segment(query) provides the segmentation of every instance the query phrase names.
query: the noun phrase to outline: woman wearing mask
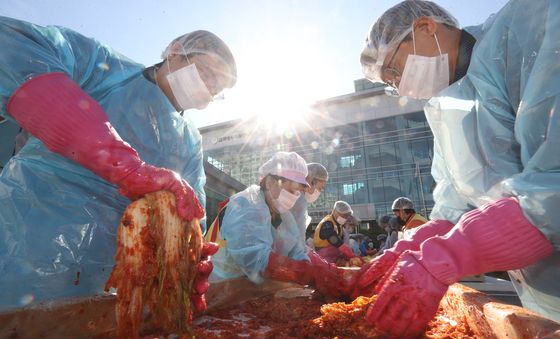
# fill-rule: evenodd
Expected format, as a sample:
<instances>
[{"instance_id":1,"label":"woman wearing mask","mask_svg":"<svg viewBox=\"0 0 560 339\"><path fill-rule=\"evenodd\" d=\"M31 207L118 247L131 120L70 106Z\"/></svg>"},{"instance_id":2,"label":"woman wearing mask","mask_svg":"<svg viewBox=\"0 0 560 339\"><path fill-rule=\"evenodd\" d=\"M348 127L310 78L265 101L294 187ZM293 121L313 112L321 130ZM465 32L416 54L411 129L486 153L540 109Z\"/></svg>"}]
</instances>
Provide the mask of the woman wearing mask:
<instances>
[{"instance_id":1,"label":"woman wearing mask","mask_svg":"<svg viewBox=\"0 0 560 339\"><path fill-rule=\"evenodd\" d=\"M204 217L204 176L200 135L195 126L179 112L184 110L205 108L214 95L236 83L236 65L229 48L215 34L205 31L188 33L173 40L164 51L161 63L147 68L127 58L106 45L66 28L52 26L44 27L0 16L0 115L33 135L18 154L10 159L0 176L0 309L15 307L51 299L101 294L114 262L116 228L129 201L154 191L169 190L176 196L178 214L185 220ZM81 283L74 284L77 275Z\"/></svg>"},{"instance_id":2,"label":"woman wearing mask","mask_svg":"<svg viewBox=\"0 0 560 339\"><path fill-rule=\"evenodd\" d=\"M259 185L253 185L231 197L225 208L223 218L217 231L220 248L213 258L214 269L210 277L211 283L235 278L246 277L254 283L261 283L268 278L305 284L313 284L327 294L336 294L337 286L328 285L330 281L335 285L340 282L337 269L319 258L315 252L308 253L299 229L290 210L309 185L306 180L308 172L305 160L295 152L278 152L258 169L261 177ZM208 232L216 232L211 228Z\"/></svg>"},{"instance_id":3,"label":"woman wearing mask","mask_svg":"<svg viewBox=\"0 0 560 339\"><path fill-rule=\"evenodd\" d=\"M304 194L300 195L294 206L290 210L294 217L297 225L301 231L302 238L304 241L306 237L305 235L307 227L311 221L311 218L308 214L308 206L313 203L318 199L328 180L328 173L325 167L318 163L307 163L308 174L306 180L309 186L305 189Z\"/></svg>"}]
</instances>

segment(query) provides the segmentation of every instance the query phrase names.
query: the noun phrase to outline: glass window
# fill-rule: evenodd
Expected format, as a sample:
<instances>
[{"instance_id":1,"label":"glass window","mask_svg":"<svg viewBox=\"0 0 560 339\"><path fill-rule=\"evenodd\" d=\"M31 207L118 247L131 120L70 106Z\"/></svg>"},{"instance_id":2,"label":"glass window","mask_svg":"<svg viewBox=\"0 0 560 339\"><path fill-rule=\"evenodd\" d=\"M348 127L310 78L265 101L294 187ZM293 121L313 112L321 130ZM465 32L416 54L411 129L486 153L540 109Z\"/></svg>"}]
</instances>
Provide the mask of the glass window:
<instances>
[{"instance_id":1,"label":"glass window","mask_svg":"<svg viewBox=\"0 0 560 339\"><path fill-rule=\"evenodd\" d=\"M418 191L417 182L417 178L410 175L406 175L408 176L401 176L399 179L400 186L401 192L401 196L403 196L407 197L412 200L416 200L418 199L417 195Z\"/></svg>"},{"instance_id":2,"label":"glass window","mask_svg":"<svg viewBox=\"0 0 560 339\"><path fill-rule=\"evenodd\" d=\"M419 111L417 112L412 113L404 115L403 114L403 119L405 119L407 128L411 128L424 127L428 126L427 121L425 115L423 111Z\"/></svg>"},{"instance_id":3,"label":"glass window","mask_svg":"<svg viewBox=\"0 0 560 339\"><path fill-rule=\"evenodd\" d=\"M350 168L357 167L361 164L363 167L363 163L362 154L351 154L353 155L341 156L340 159L340 168Z\"/></svg>"},{"instance_id":4,"label":"glass window","mask_svg":"<svg viewBox=\"0 0 560 339\"><path fill-rule=\"evenodd\" d=\"M343 184L343 195L350 195L354 194L357 190L362 189L366 186L365 185L363 182L359 182L357 183L353 183Z\"/></svg>"},{"instance_id":5,"label":"glass window","mask_svg":"<svg viewBox=\"0 0 560 339\"><path fill-rule=\"evenodd\" d=\"M385 201L387 204L391 204L394 200L402 195L398 177L395 177L391 178L384 178L383 183L384 185Z\"/></svg>"},{"instance_id":6,"label":"glass window","mask_svg":"<svg viewBox=\"0 0 560 339\"><path fill-rule=\"evenodd\" d=\"M410 148L414 161L416 161L426 159L430 159L431 148L429 143L426 139L422 139L420 140L410 141Z\"/></svg>"},{"instance_id":7,"label":"glass window","mask_svg":"<svg viewBox=\"0 0 560 339\"><path fill-rule=\"evenodd\" d=\"M399 162L395 150L395 144L393 143L386 143L380 145L380 151L381 163L384 168L395 165Z\"/></svg>"},{"instance_id":8,"label":"glass window","mask_svg":"<svg viewBox=\"0 0 560 339\"><path fill-rule=\"evenodd\" d=\"M381 167L381 159L379 147L378 145L374 145L372 146L366 147L366 165L369 171L370 170L376 169L380 167Z\"/></svg>"},{"instance_id":9,"label":"glass window","mask_svg":"<svg viewBox=\"0 0 560 339\"><path fill-rule=\"evenodd\" d=\"M367 182L357 182L356 185L356 189L354 192L354 203L361 204L369 203L368 202L368 192L367 185L366 187Z\"/></svg>"},{"instance_id":10,"label":"glass window","mask_svg":"<svg viewBox=\"0 0 560 339\"><path fill-rule=\"evenodd\" d=\"M353 189L352 184L341 184L339 185L341 188L341 193L340 200L342 200L347 202L350 204L354 203L353 196Z\"/></svg>"},{"instance_id":11,"label":"glass window","mask_svg":"<svg viewBox=\"0 0 560 339\"><path fill-rule=\"evenodd\" d=\"M334 182L334 179L329 179L329 181L324 190L321 196L324 196L324 205L322 205L328 207L326 208L331 208L338 199L338 184Z\"/></svg>"}]
</instances>

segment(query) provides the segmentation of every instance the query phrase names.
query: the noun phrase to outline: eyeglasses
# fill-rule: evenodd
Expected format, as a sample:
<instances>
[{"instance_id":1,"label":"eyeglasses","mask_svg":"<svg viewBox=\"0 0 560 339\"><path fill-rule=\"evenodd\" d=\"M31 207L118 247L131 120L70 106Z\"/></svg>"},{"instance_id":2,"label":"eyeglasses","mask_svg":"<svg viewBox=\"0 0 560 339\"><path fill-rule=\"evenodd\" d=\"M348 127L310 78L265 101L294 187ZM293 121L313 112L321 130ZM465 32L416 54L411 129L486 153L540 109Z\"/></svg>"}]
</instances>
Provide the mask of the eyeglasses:
<instances>
[{"instance_id":1,"label":"eyeglasses","mask_svg":"<svg viewBox=\"0 0 560 339\"><path fill-rule=\"evenodd\" d=\"M399 51L402 44L403 40L399 44L388 62L387 66L382 66L381 74L382 80L390 86L396 89L398 86L397 77L399 80L401 76L401 72L394 67L394 61L396 56Z\"/></svg>"}]
</instances>

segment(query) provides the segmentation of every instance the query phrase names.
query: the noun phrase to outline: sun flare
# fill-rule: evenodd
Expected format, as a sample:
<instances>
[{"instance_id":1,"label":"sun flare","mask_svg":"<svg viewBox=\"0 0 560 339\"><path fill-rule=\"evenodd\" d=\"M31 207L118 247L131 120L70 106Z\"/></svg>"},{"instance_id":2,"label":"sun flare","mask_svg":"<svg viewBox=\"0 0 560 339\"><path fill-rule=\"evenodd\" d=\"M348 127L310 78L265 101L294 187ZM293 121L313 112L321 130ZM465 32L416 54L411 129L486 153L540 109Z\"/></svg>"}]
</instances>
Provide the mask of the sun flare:
<instances>
[{"instance_id":1,"label":"sun flare","mask_svg":"<svg viewBox=\"0 0 560 339\"><path fill-rule=\"evenodd\" d=\"M324 80L326 67L321 60L320 51L311 44L306 44L302 41L295 40L288 43L270 42L256 48L260 52L240 56L238 68L239 78L236 87L227 98L227 106L234 114L273 132L281 134L294 129L299 125L309 123L310 107L316 101L324 98L327 85Z\"/></svg>"}]
</instances>

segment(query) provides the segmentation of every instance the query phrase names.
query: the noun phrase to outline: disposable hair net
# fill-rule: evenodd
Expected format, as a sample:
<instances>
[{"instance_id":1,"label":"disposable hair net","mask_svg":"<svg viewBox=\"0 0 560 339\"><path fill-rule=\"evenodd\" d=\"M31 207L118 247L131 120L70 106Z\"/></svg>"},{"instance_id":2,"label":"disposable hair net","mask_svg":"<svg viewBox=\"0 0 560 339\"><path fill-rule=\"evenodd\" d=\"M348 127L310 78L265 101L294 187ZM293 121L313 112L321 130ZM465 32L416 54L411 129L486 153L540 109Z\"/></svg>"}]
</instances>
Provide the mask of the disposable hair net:
<instances>
[{"instance_id":1,"label":"disposable hair net","mask_svg":"<svg viewBox=\"0 0 560 339\"><path fill-rule=\"evenodd\" d=\"M347 202L343 201L336 201L334 205L334 210L342 214L350 213L354 213L353 212L350 205Z\"/></svg>"},{"instance_id":2,"label":"disposable hair net","mask_svg":"<svg viewBox=\"0 0 560 339\"><path fill-rule=\"evenodd\" d=\"M386 11L371 27L366 38L365 46L361 54L360 61L362 65L362 72L367 79L373 82L383 82L381 75L381 70L386 56L398 46L409 34L412 30L413 23L418 19L422 17L428 17L439 23L445 24L452 27L459 28L459 25L456 19L444 9L431 1L412 0L408 0L400 3Z\"/></svg>"},{"instance_id":3,"label":"disposable hair net","mask_svg":"<svg viewBox=\"0 0 560 339\"><path fill-rule=\"evenodd\" d=\"M328 181L328 172L327 170L322 164L318 163L310 163L307 165L308 173L308 178L321 180L326 181Z\"/></svg>"},{"instance_id":4,"label":"disposable hair net","mask_svg":"<svg viewBox=\"0 0 560 339\"><path fill-rule=\"evenodd\" d=\"M274 156L265 163L259 168L259 174L261 179L268 175L276 175L296 182L304 185L308 185L306 178L308 174L307 164L303 158L298 154L294 152L276 152Z\"/></svg>"},{"instance_id":5,"label":"disposable hair net","mask_svg":"<svg viewBox=\"0 0 560 339\"><path fill-rule=\"evenodd\" d=\"M395 199L392 205L392 210L405 209L415 209L411 200L405 197L400 197L396 199Z\"/></svg>"},{"instance_id":6,"label":"disposable hair net","mask_svg":"<svg viewBox=\"0 0 560 339\"><path fill-rule=\"evenodd\" d=\"M223 74L228 80L226 87L230 88L235 85L237 77L236 63L232 54L229 48L224 41L214 34L204 30L197 30L178 37L171 42L162 53L162 59L166 59L173 51L172 46L178 41L183 47L181 55L182 54L186 56L192 54L203 54L211 56L221 61L226 67Z\"/></svg>"},{"instance_id":7,"label":"disposable hair net","mask_svg":"<svg viewBox=\"0 0 560 339\"><path fill-rule=\"evenodd\" d=\"M509 271L523 306L560 322L560 208L560 158L557 153L560 142L560 64L558 60L560 42L558 38L560 2L556 0L516 0L509 2L495 15L478 28L479 33L466 75L430 100L423 109L434 136L434 154L432 166L432 175L437 184L433 194L435 204L430 215L431 219L446 219L455 224L468 211L500 198L514 196L519 200L524 216L550 240L556 251L546 258L518 270Z\"/></svg>"},{"instance_id":8,"label":"disposable hair net","mask_svg":"<svg viewBox=\"0 0 560 339\"><path fill-rule=\"evenodd\" d=\"M118 188L102 179L76 162L48 150L40 140L32 136L18 154L10 159L0 174L0 310L56 299L103 294L105 283L114 264L116 229L129 200L118 192ZM192 186L200 202L205 203L204 187L206 180L204 172L201 136L195 125L187 118L180 115L163 92L143 75L144 66L125 57L104 44L66 28L51 26L43 27L15 19L0 16L0 116L11 119L5 108L11 94L30 78L50 72L62 72L82 87L84 91L103 108L111 124L123 140L131 145L147 163L175 171ZM0 131L0 145L5 139L4 131Z\"/></svg>"},{"instance_id":9,"label":"disposable hair net","mask_svg":"<svg viewBox=\"0 0 560 339\"><path fill-rule=\"evenodd\" d=\"M255 283L263 283L262 272L266 269L270 252L274 251L280 255L289 257L295 260L308 260L304 239L291 213L287 212L281 215L282 223L276 228L272 226L270 212L263 193L257 185L253 185L242 191L232 196L227 206L220 229L220 234L227 242L227 246L221 248L213 257L214 268L209 280L213 282L245 276Z\"/></svg>"}]
</instances>

